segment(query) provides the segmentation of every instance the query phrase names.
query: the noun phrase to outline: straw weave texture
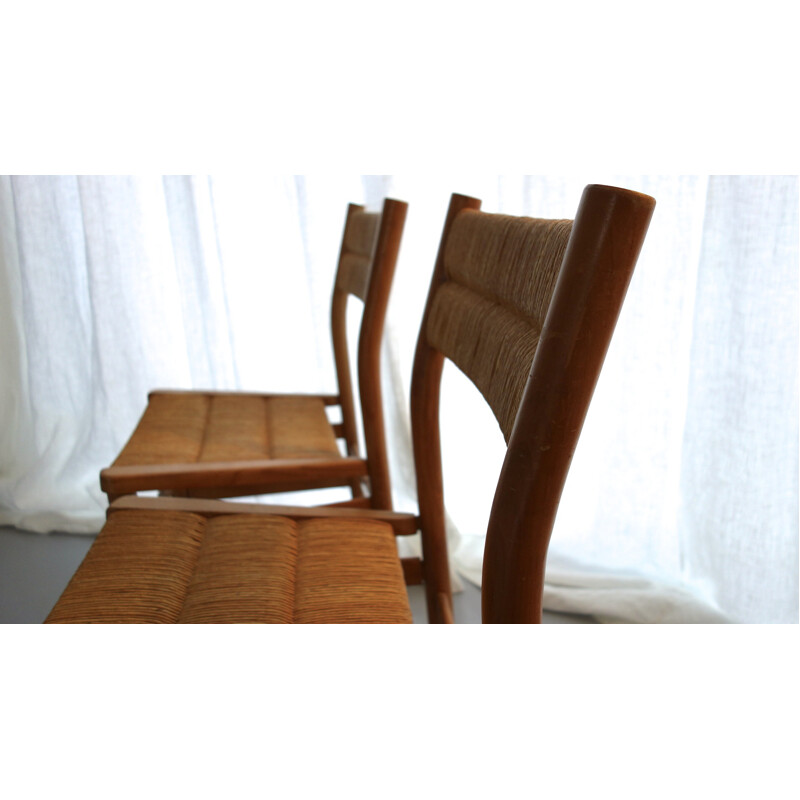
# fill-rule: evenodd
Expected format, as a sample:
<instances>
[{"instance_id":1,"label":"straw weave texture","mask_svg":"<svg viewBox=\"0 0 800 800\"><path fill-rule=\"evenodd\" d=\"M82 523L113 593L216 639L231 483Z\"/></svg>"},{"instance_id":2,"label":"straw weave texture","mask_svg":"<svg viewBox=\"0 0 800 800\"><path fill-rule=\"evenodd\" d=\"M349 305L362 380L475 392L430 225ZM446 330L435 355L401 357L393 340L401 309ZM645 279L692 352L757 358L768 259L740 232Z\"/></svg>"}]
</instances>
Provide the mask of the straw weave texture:
<instances>
[{"instance_id":1,"label":"straw weave texture","mask_svg":"<svg viewBox=\"0 0 800 800\"><path fill-rule=\"evenodd\" d=\"M371 256L374 246L379 226L381 214L357 210L349 218L344 235L345 246L348 251L362 255Z\"/></svg>"},{"instance_id":2,"label":"straw weave texture","mask_svg":"<svg viewBox=\"0 0 800 800\"><path fill-rule=\"evenodd\" d=\"M113 516L103 528L48 618L45 622L98 623L133 622L150 623L172 623L177 621L184 603L188 584L195 566L205 525L204 518L187 513L142 511L138 513L121 513Z\"/></svg>"},{"instance_id":3,"label":"straw weave texture","mask_svg":"<svg viewBox=\"0 0 800 800\"><path fill-rule=\"evenodd\" d=\"M344 245L336 277L336 288L354 295L365 301L371 271L372 261L381 215L362 211L356 211L349 216L344 235Z\"/></svg>"},{"instance_id":4,"label":"straw weave texture","mask_svg":"<svg viewBox=\"0 0 800 800\"><path fill-rule=\"evenodd\" d=\"M366 522L356 525L331 520L317 519L300 524L295 599L295 623L330 622L378 622L389 623L412 622L403 574L393 533L390 528L378 523Z\"/></svg>"},{"instance_id":5,"label":"straw weave texture","mask_svg":"<svg viewBox=\"0 0 800 800\"><path fill-rule=\"evenodd\" d=\"M221 462L243 460L308 458L328 458L340 455L335 436L326 414L323 401L317 398L265 397L254 395L213 395L200 392L184 393L164 393L152 394L136 430L113 464L119 466Z\"/></svg>"},{"instance_id":6,"label":"straw weave texture","mask_svg":"<svg viewBox=\"0 0 800 800\"><path fill-rule=\"evenodd\" d=\"M206 529L194 573L189 584L185 603L177 621L181 623L224 623L230 621L253 623L267 621L278 623L292 623L297 545L294 526L284 518L266 518L260 521L239 517L216 521L212 519Z\"/></svg>"},{"instance_id":7,"label":"straw weave texture","mask_svg":"<svg viewBox=\"0 0 800 800\"><path fill-rule=\"evenodd\" d=\"M404 580L391 527L383 523L361 520L312 520L297 522L279 517L248 515L224 515L208 519L184 512L120 511L111 517L45 622L59 623L408 623L412 621Z\"/></svg>"},{"instance_id":8,"label":"straw weave texture","mask_svg":"<svg viewBox=\"0 0 800 800\"><path fill-rule=\"evenodd\" d=\"M444 253L445 281L434 296L426 332L429 343L453 361L477 386L493 410L506 439L510 435L572 229L570 220L543 220L464 210L453 222Z\"/></svg>"}]
</instances>

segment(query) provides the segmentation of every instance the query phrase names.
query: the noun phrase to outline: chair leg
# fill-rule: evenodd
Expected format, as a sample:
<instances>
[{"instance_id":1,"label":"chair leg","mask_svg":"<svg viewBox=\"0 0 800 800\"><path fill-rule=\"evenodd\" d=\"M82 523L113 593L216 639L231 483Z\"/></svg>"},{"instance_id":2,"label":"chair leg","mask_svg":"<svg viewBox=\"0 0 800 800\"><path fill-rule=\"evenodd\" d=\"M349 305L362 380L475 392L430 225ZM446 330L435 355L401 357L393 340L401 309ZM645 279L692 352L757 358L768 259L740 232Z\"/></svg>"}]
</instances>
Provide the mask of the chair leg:
<instances>
[{"instance_id":1,"label":"chair leg","mask_svg":"<svg viewBox=\"0 0 800 800\"><path fill-rule=\"evenodd\" d=\"M349 482L353 499L365 497L365 493L363 487L361 479L356 478Z\"/></svg>"}]
</instances>

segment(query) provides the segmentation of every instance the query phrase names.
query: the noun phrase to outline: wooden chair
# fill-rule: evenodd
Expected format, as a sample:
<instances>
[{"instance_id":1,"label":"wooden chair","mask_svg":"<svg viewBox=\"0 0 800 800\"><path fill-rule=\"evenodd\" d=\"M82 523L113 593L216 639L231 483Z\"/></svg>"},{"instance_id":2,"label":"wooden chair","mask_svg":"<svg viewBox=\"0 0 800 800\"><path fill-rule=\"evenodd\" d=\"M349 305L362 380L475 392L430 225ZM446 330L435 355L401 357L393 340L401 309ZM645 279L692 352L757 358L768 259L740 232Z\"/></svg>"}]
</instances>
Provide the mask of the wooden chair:
<instances>
[{"instance_id":1,"label":"wooden chair","mask_svg":"<svg viewBox=\"0 0 800 800\"><path fill-rule=\"evenodd\" d=\"M420 515L350 508L305 509L170 498L121 498L109 508L109 521L47 620L53 622L411 622L404 581L424 580L430 622L453 622L444 525L444 507L439 439L439 385L445 356L468 375L488 401L509 444L488 524L483 573L483 622L540 622L546 553L557 507L575 446L655 203L646 195L604 186L588 186L573 221L532 219L482 213L477 200L455 194L451 200L418 340L412 379L411 408ZM416 532L422 532L423 561L401 565L393 537Z\"/></svg>"},{"instance_id":2,"label":"wooden chair","mask_svg":"<svg viewBox=\"0 0 800 800\"><path fill-rule=\"evenodd\" d=\"M112 465L100 473L101 486L112 502L117 496L155 489L163 494L192 497L235 497L349 485L354 505L391 508L392 500L385 439L380 380L380 345L387 306L408 204L387 198L381 214L366 212L362 206L349 205L332 298L331 327L338 386L338 395L293 395L203 391L154 391L133 434ZM347 302L352 295L364 301L358 345L358 374L366 458L360 457L346 330ZM341 424L330 424L324 407L334 405L341 407ZM361 483L367 476L370 490L366 496ZM343 439L346 456L341 453L336 438Z\"/></svg>"}]
</instances>

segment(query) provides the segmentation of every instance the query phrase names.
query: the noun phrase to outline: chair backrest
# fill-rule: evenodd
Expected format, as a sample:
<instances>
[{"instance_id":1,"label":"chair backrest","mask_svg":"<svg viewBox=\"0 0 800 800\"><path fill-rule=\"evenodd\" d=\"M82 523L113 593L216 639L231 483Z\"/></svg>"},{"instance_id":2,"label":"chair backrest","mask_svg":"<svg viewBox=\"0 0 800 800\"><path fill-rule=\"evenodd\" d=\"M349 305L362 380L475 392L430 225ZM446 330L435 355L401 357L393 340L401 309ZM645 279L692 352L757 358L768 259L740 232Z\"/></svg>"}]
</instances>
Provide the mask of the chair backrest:
<instances>
[{"instance_id":1,"label":"chair backrest","mask_svg":"<svg viewBox=\"0 0 800 800\"><path fill-rule=\"evenodd\" d=\"M380 373L380 349L386 312L407 211L407 203L392 199L385 199L381 213L367 212L362 206L351 204L348 208L332 298L331 323L333 345L342 414L342 430L349 455L357 456L359 448L347 333L347 302L350 295L359 298L364 303L358 342L359 395L370 486L369 503L374 508L392 509L392 502L383 413ZM357 481L353 485L354 496L363 496Z\"/></svg>"},{"instance_id":2,"label":"chair backrest","mask_svg":"<svg viewBox=\"0 0 800 800\"><path fill-rule=\"evenodd\" d=\"M411 414L423 544L423 568L430 622L446 618L450 589L444 526L444 507L439 436L439 386L445 356L469 377L491 406L508 444L487 531L482 588L484 622L540 622L546 551L568 468L655 203L651 196L595 184L585 189L574 221L533 219L481 212L479 200L453 194L445 225L417 345L412 379Z\"/></svg>"}]
</instances>

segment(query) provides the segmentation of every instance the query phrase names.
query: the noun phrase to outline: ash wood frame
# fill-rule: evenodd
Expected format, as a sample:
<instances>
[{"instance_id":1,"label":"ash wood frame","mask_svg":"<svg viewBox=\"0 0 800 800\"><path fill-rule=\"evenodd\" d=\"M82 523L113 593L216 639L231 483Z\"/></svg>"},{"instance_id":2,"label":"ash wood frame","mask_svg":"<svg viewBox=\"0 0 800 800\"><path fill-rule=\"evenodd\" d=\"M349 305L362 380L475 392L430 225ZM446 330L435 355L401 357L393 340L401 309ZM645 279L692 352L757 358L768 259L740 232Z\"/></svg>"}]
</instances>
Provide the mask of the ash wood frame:
<instances>
[{"instance_id":1,"label":"ash wood frame","mask_svg":"<svg viewBox=\"0 0 800 800\"><path fill-rule=\"evenodd\" d=\"M336 437L344 440L347 456L327 459L271 459L223 462L181 463L147 466L110 466L100 472L101 487L111 503L120 496L140 491L157 490L168 496L221 498L343 486L350 486L353 499L343 504L391 510L392 501L380 381L380 351L386 311L408 207L405 202L387 198L383 205L366 290L357 351L360 397L366 457L360 457L346 328L347 302L353 291L342 288L338 279L347 253L347 229L352 220L364 207L352 203L348 207L331 305L331 331L339 394L312 395L321 398L326 406L339 405L343 421L332 426ZM292 395L283 394L228 392L203 392L211 395L254 394L263 397ZM369 494L363 491L364 478L369 482Z\"/></svg>"}]
</instances>

